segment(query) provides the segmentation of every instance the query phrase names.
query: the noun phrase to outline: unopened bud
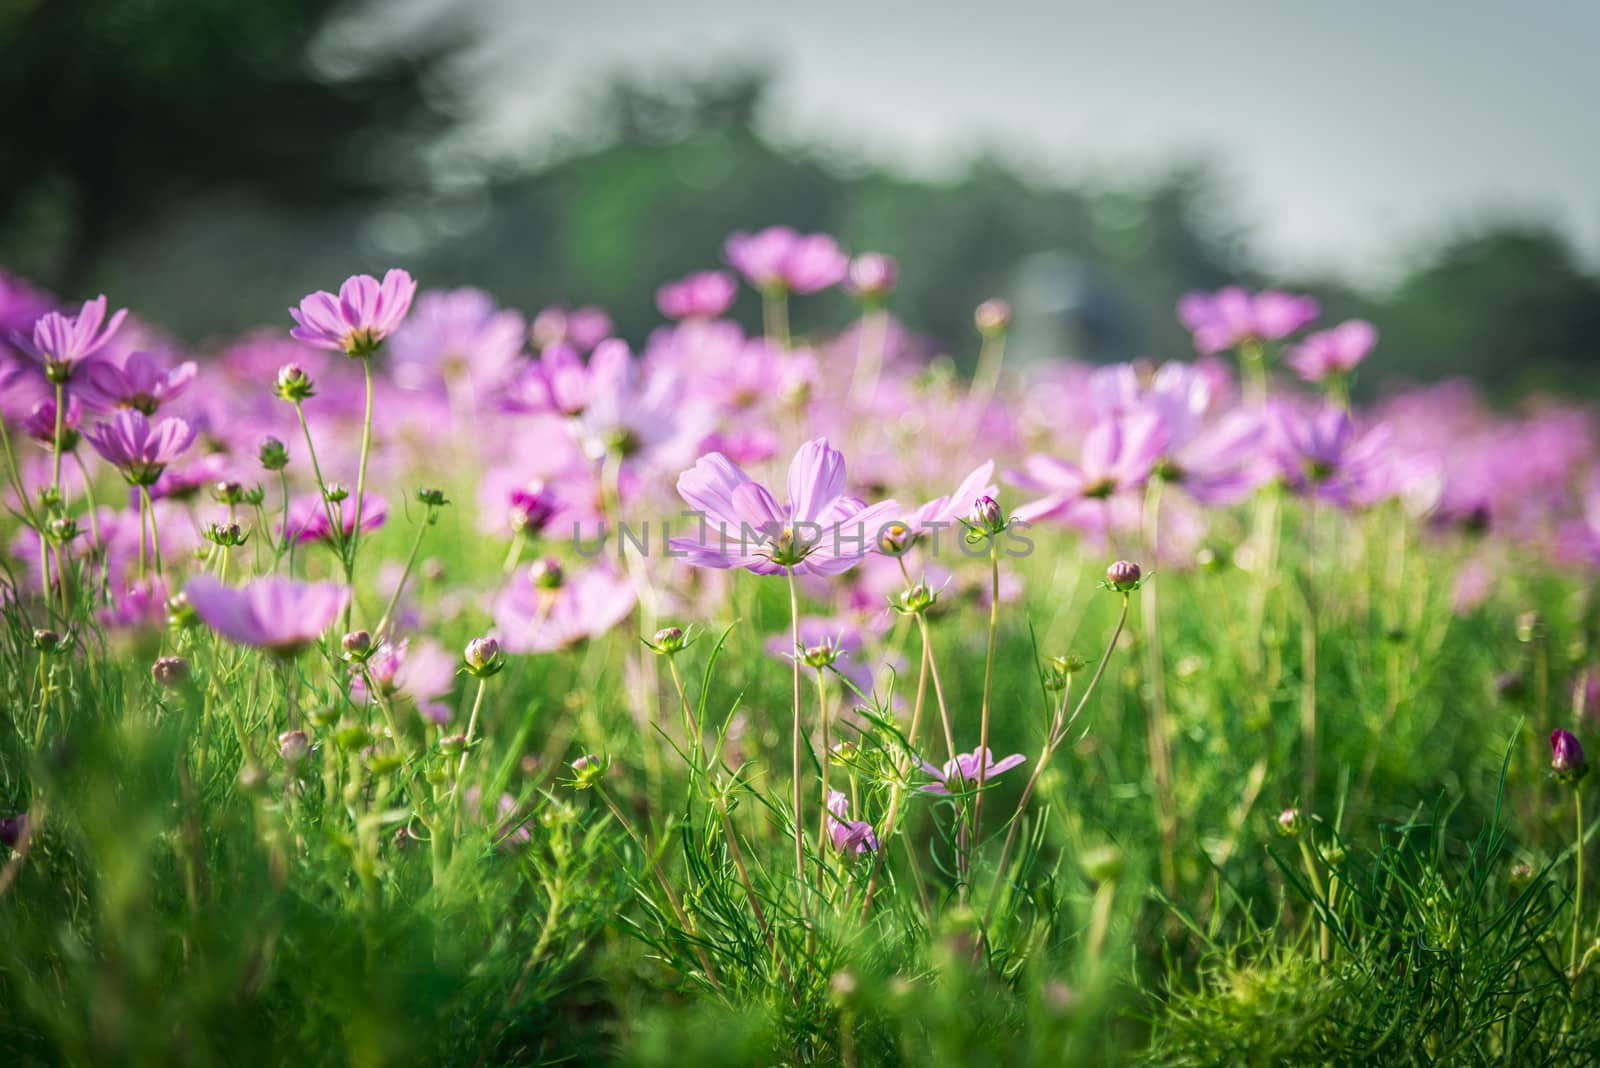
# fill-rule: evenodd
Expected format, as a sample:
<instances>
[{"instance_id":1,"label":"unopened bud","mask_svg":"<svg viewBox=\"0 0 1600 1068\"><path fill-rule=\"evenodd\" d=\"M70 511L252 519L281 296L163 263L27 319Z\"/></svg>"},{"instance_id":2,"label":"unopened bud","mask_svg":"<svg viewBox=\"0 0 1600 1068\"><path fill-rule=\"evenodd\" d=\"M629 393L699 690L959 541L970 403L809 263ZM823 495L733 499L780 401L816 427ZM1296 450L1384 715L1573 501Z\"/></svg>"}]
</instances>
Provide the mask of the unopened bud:
<instances>
[{"instance_id":1,"label":"unopened bud","mask_svg":"<svg viewBox=\"0 0 1600 1068\"><path fill-rule=\"evenodd\" d=\"M1109 566L1106 572L1106 585L1116 592L1129 592L1138 589L1142 576L1141 567L1136 563L1124 560L1116 562Z\"/></svg>"},{"instance_id":2,"label":"unopened bud","mask_svg":"<svg viewBox=\"0 0 1600 1068\"><path fill-rule=\"evenodd\" d=\"M976 327L983 336L990 337L1004 333L1008 328L1012 319L1012 312L1009 304L1003 300L996 298L982 302L973 313Z\"/></svg>"},{"instance_id":3,"label":"unopened bud","mask_svg":"<svg viewBox=\"0 0 1600 1068\"><path fill-rule=\"evenodd\" d=\"M466 645L463 656L467 670L476 677L487 678L499 672L504 666L504 659L500 643L493 636L483 636L472 640Z\"/></svg>"},{"instance_id":4,"label":"unopened bud","mask_svg":"<svg viewBox=\"0 0 1600 1068\"><path fill-rule=\"evenodd\" d=\"M369 632L363 629L346 633L341 640L341 647L346 659L355 662L365 661L373 649L371 636Z\"/></svg>"},{"instance_id":5,"label":"unopened bud","mask_svg":"<svg viewBox=\"0 0 1600 1068\"><path fill-rule=\"evenodd\" d=\"M289 462L289 455L287 447L283 441L273 436L269 436L262 439L258 447L258 459L263 468L270 471L277 471L286 467Z\"/></svg>"},{"instance_id":6,"label":"unopened bud","mask_svg":"<svg viewBox=\"0 0 1600 1068\"><path fill-rule=\"evenodd\" d=\"M315 395L314 384L306 371L297 364L291 363L282 366L277 373L275 391L280 398L291 403L298 403Z\"/></svg>"},{"instance_id":7,"label":"unopened bud","mask_svg":"<svg viewBox=\"0 0 1600 1068\"><path fill-rule=\"evenodd\" d=\"M178 656L165 656L158 659L152 664L151 673L153 681L164 688L173 689L185 684L190 676L190 669L186 660Z\"/></svg>"},{"instance_id":8,"label":"unopened bud","mask_svg":"<svg viewBox=\"0 0 1600 1068\"><path fill-rule=\"evenodd\" d=\"M294 729L279 734L278 739L280 755L285 764L294 767L305 760L309 752L309 738L304 730Z\"/></svg>"},{"instance_id":9,"label":"unopened bud","mask_svg":"<svg viewBox=\"0 0 1600 1068\"><path fill-rule=\"evenodd\" d=\"M1299 837L1305 830L1307 821L1302 811L1294 806L1283 810L1277 818L1278 833L1287 837Z\"/></svg>"}]
</instances>

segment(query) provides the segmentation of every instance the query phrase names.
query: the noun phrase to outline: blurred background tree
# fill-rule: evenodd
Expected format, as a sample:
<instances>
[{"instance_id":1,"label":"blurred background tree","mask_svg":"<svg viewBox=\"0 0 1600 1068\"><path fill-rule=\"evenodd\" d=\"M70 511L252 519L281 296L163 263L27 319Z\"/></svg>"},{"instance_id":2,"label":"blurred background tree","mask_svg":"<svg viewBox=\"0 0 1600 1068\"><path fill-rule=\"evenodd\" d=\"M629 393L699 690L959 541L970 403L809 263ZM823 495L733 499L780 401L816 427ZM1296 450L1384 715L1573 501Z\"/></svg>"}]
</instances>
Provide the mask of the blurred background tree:
<instances>
[{"instance_id":1,"label":"blurred background tree","mask_svg":"<svg viewBox=\"0 0 1600 1068\"><path fill-rule=\"evenodd\" d=\"M779 144L762 131L767 74L720 64L716 75L613 79L590 100L580 138L492 159L473 158L452 136L467 117L450 73L471 60L464 33L444 14L378 20L327 0L18 0L0 9L0 96L8 110L0 137L0 262L69 296L104 291L190 341L264 322L309 288L331 285L350 272L404 263L428 286L478 285L517 307L592 301L608 307L624 335L639 343L657 320L651 298L660 281L718 263L725 234L778 222L836 234L849 248L889 251L905 265L895 308L905 321L962 362L975 350L970 308L998 293L1018 306L1024 353L1100 360L1184 356L1190 348L1171 311L1181 292L1231 283L1290 286L1318 294L1332 316L1361 315L1381 324L1383 375L1406 380L1468 375L1506 395L1529 388L1593 389L1600 342L1600 282L1554 229L1517 219L1482 224L1415 255L1412 269L1391 285L1360 290L1335 279L1266 277L1253 262L1230 189L1204 161L1180 162L1155 179L1041 183L991 154L947 182L918 181L840 154ZM840 295L801 303L797 326L839 315ZM753 325L756 308L747 297L735 311Z\"/></svg>"}]
</instances>

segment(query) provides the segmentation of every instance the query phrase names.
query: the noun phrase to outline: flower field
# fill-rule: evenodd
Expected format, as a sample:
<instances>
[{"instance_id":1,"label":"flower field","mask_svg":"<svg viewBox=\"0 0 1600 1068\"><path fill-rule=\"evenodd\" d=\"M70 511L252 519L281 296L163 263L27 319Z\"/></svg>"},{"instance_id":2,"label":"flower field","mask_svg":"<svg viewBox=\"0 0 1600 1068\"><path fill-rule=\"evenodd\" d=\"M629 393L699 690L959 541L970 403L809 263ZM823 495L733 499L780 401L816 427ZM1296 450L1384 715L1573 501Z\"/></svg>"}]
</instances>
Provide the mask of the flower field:
<instances>
[{"instance_id":1,"label":"flower field","mask_svg":"<svg viewBox=\"0 0 1600 1068\"><path fill-rule=\"evenodd\" d=\"M1175 310L1194 347L1119 366L1007 362L1011 309L997 299L975 308L967 372L895 319L896 261L775 226L727 239L724 266L662 285L655 331L622 340L600 307L548 307L528 317L475 289L426 290L404 270L352 277L244 335L188 349L114 300L65 301L0 274L0 396L6 512L0 519L0 1057L6 1064L966 1064L1590 1064L1600 1061L1600 908L1584 752L1600 721L1600 476L1591 410L1551 398L1509 407L1452 382L1351 402L1355 375L1383 375L1383 323L1328 321L1311 297L1231 287L1187 296ZM791 310L838 288L856 310L830 332L791 331Z\"/></svg>"}]
</instances>

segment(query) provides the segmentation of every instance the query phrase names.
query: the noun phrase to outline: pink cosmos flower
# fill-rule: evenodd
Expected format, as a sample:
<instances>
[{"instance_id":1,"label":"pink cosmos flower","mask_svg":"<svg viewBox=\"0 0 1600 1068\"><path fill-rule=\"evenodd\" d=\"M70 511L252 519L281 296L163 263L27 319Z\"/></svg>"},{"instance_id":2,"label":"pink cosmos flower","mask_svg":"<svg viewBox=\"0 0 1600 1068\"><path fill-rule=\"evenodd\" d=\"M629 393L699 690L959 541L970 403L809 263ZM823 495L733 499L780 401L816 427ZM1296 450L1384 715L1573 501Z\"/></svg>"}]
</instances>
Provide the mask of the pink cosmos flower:
<instances>
[{"instance_id":1,"label":"pink cosmos flower","mask_svg":"<svg viewBox=\"0 0 1600 1068\"><path fill-rule=\"evenodd\" d=\"M126 409L117 412L110 421L98 423L85 435L96 451L134 485L149 486L158 480L166 466L184 452L194 441L195 433L191 425L182 419L168 418L153 426L142 412Z\"/></svg>"},{"instance_id":2,"label":"pink cosmos flower","mask_svg":"<svg viewBox=\"0 0 1600 1068\"><path fill-rule=\"evenodd\" d=\"M998 491L992 480L995 463L991 460L983 463L968 474L952 494L936 498L922 505L906 522L913 539L930 532L936 533L945 528L960 526L959 520L967 515L974 501L981 497L993 497Z\"/></svg>"},{"instance_id":3,"label":"pink cosmos flower","mask_svg":"<svg viewBox=\"0 0 1600 1068\"><path fill-rule=\"evenodd\" d=\"M1022 470L1010 473L1013 482L1026 491L1043 494L1040 498L1015 509L1012 517L1028 522L1049 518L1095 527L1103 524L1106 501L1142 487L1168 445L1168 432L1159 416L1149 411L1137 411L1126 416L1100 421L1086 436L1078 466L1047 455L1035 454L1027 459Z\"/></svg>"},{"instance_id":4,"label":"pink cosmos flower","mask_svg":"<svg viewBox=\"0 0 1600 1068\"><path fill-rule=\"evenodd\" d=\"M111 604L98 610L97 617L104 629L119 631L158 630L166 626L168 590L163 579L152 576L145 579L131 581L122 594L113 598Z\"/></svg>"},{"instance_id":5,"label":"pink cosmos flower","mask_svg":"<svg viewBox=\"0 0 1600 1068\"><path fill-rule=\"evenodd\" d=\"M606 565L591 567L574 577L563 576L558 568L536 565L540 570L537 578L532 568L521 568L494 603L495 634L506 651L517 653L545 653L570 648L584 641L603 636L629 615L638 599L633 584Z\"/></svg>"},{"instance_id":6,"label":"pink cosmos flower","mask_svg":"<svg viewBox=\"0 0 1600 1068\"><path fill-rule=\"evenodd\" d=\"M1191 332L1196 350L1204 354L1222 352L1247 341L1277 341L1295 332L1314 320L1321 310L1315 298L1269 290L1254 294L1234 285L1211 294L1192 292L1182 297L1178 305L1178 317Z\"/></svg>"},{"instance_id":7,"label":"pink cosmos flower","mask_svg":"<svg viewBox=\"0 0 1600 1068\"><path fill-rule=\"evenodd\" d=\"M33 325L30 355L42 366L52 382L63 382L71 378L77 368L101 349L117 332L127 315L126 309L119 310L106 322L107 298L103 295L84 303L78 315L69 316L53 311L41 315Z\"/></svg>"},{"instance_id":8,"label":"pink cosmos flower","mask_svg":"<svg viewBox=\"0 0 1600 1068\"><path fill-rule=\"evenodd\" d=\"M728 273L720 271L706 271L693 274L675 283L670 283L659 288L656 295L657 308L669 319L715 319L724 314L732 304L737 292L737 283Z\"/></svg>"},{"instance_id":9,"label":"pink cosmos flower","mask_svg":"<svg viewBox=\"0 0 1600 1068\"><path fill-rule=\"evenodd\" d=\"M1370 323L1360 320L1350 320L1330 329L1310 334L1286 356L1286 362L1304 381L1320 382L1332 376L1348 374L1364 360L1376 343L1377 331Z\"/></svg>"},{"instance_id":10,"label":"pink cosmos flower","mask_svg":"<svg viewBox=\"0 0 1600 1068\"><path fill-rule=\"evenodd\" d=\"M228 587L209 575L191 578L184 591L196 615L212 629L234 643L261 648L280 658L291 658L318 640L342 612L351 595L347 587L333 583L303 583L276 577L260 578L242 587Z\"/></svg>"},{"instance_id":11,"label":"pink cosmos flower","mask_svg":"<svg viewBox=\"0 0 1600 1068\"><path fill-rule=\"evenodd\" d=\"M443 726L450 720L450 708L439 700L454 689L458 660L435 641L425 640L413 644L408 640L381 644L366 661L367 670L385 695L400 694L412 700L421 714L435 724ZM350 680L351 699L363 704L369 697L365 679L358 674Z\"/></svg>"},{"instance_id":12,"label":"pink cosmos flower","mask_svg":"<svg viewBox=\"0 0 1600 1068\"><path fill-rule=\"evenodd\" d=\"M835 848L841 852L858 854L878 851L879 842L870 823L865 821L852 821L848 819L849 805L847 796L838 791L829 791L826 803L827 813L826 822L829 834Z\"/></svg>"},{"instance_id":13,"label":"pink cosmos flower","mask_svg":"<svg viewBox=\"0 0 1600 1068\"><path fill-rule=\"evenodd\" d=\"M344 282L337 296L325 291L318 291L303 298L299 306L288 311L298 326L290 331L290 336L307 345L356 357L370 356L383 341L396 330L408 312L418 285L405 270L390 269L381 282L369 275L354 275Z\"/></svg>"},{"instance_id":14,"label":"pink cosmos flower","mask_svg":"<svg viewBox=\"0 0 1600 1068\"><path fill-rule=\"evenodd\" d=\"M1372 501L1374 488L1387 485L1383 461L1391 435L1383 424L1364 433L1358 433L1348 413L1332 405L1310 413L1299 412L1283 403L1275 403L1268 411L1267 451L1281 478L1294 491L1345 507Z\"/></svg>"},{"instance_id":15,"label":"pink cosmos flower","mask_svg":"<svg viewBox=\"0 0 1600 1068\"><path fill-rule=\"evenodd\" d=\"M920 788L925 792L946 795L974 790L981 778L986 786L1002 773L1026 762L1026 757L1019 752L995 762L992 750L984 749L967 753L959 754L939 768L925 761L920 762L922 769L937 781Z\"/></svg>"},{"instance_id":16,"label":"pink cosmos flower","mask_svg":"<svg viewBox=\"0 0 1600 1068\"><path fill-rule=\"evenodd\" d=\"M22 424L22 429L29 437L51 449L55 447L56 421L57 415L55 399L47 398L37 403ZM62 422L62 448L64 452L71 452L79 442L82 412L77 400L69 394Z\"/></svg>"},{"instance_id":17,"label":"pink cosmos flower","mask_svg":"<svg viewBox=\"0 0 1600 1068\"><path fill-rule=\"evenodd\" d=\"M396 383L407 389L427 389L441 380L450 384L465 377L481 388L504 382L516 368L523 351L525 323L522 315L514 310L500 310L488 293L468 287L449 291L431 291L421 295L404 325L394 334L389 350Z\"/></svg>"},{"instance_id":18,"label":"pink cosmos flower","mask_svg":"<svg viewBox=\"0 0 1600 1068\"><path fill-rule=\"evenodd\" d=\"M534 345L541 351L553 345L569 345L580 353L587 353L612 334L613 326L612 320L602 308L592 305L570 310L554 306L545 309L536 316L530 329L530 336Z\"/></svg>"},{"instance_id":19,"label":"pink cosmos flower","mask_svg":"<svg viewBox=\"0 0 1600 1068\"><path fill-rule=\"evenodd\" d=\"M695 566L723 569L743 567L757 574L841 574L874 550L885 526L893 519L898 506L892 499L869 507L861 499L845 495L845 464L843 456L820 437L801 446L788 469L788 504L780 506L770 492L719 452L703 456L677 480L680 497L701 515L700 538L673 538L669 545Z\"/></svg>"},{"instance_id":20,"label":"pink cosmos flower","mask_svg":"<svg viewBox=\"0 0 1600 1068\"><path fill-rule=\"evenodd\" d=\"M197 373L197 364L193 361L185 361L169 371L147 352L134 351L121 367L107 359L95 360L86 368L84 384L79 391L86 405L100 411L111 411L129 407L146 415L153 415L160 406L177 398L188 388Z\"/></svg>"},{"instance_id":21,"label":"pink cosmos flower","mask_svg":"<svg viewBox=\"0 0 1600 1068\"><path fill-rule=\"evenodd\" d=\"M333 527L329 520L327 505L320 495L306 495L295 500L291 505L288 528L290 536L299 543L332 542ZM365 534L383 527L387 517L387 502L381 495L368 491L361 509L361 533ZM343 538L348 539L354 535L357 509L353 497L332 506L339 521Z\"/></svg>"},{"instance_id":22,"label":"pink cosmos flower","mask_svg":"<svg viewBox=\"0 0 1600 1068\"><path fill-rule=\"evenodd\" d=\"M759 289L779 289L803 295L827 289L845 278L849 261L832 237L822 234L802 235L786 226L773 226L753 234L738 231L727 239L724 252L728 262L743 275L751 285Z\"/></svg>"}]
</instances>

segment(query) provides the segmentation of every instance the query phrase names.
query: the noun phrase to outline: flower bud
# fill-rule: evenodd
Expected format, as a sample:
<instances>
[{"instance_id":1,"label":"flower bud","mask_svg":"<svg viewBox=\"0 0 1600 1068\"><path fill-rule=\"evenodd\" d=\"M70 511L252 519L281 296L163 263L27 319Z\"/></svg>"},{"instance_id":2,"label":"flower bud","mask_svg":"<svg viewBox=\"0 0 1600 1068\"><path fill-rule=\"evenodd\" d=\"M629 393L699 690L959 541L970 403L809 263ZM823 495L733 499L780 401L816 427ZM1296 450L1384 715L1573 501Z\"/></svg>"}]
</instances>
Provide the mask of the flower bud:
<instances>
[{"instance_id":1,"label":"flower bud","mask_svg":"<svg viewBox=\"0 0 1600 1068\"><path fill-rule=\"evenodd\" d=\"M189 666L186 660L178 656L166 656L158 658L152 665L151 670L152 679L156 684L168 689L175 689L188 681L190 674Z\"/></svg>"},{"instance_id":2,"label":"flower bud","mask_svg":"<svg viewBox=\"0 0 1600 1068\"><path fill-rule=\"evenodd\" d=\"M63 545L75 539L81 532L75 519L68 516L57 516L49 521L47 528L49 539L59 545Z\"/></svg>"},{"instance_id":3,"label":"flower bud","mask_svg":"<svg viewBox=\"0 0 1600 1068\"><path fill-rule=\"evenodd\" d=\"M1119 877L1123 868L1123 860L1121 852L1116 846L1108 844L1086 850L1081 856L1080 863L1084 872L1088 878L1097 883L1112 881Z\"/></svg>"},{"instance_id":4,"label":"flower bud","mask_svg":"<svg viewBox=\"0 0 1600 1068\"><path fill-rule=\"evenodd\" d=\"M219 503L230 505L240 503L245 490L240 482L229 480L223 480L214 484L212 490L213 498Z\"/></svg>"},{"instance_id":5,"label":"flower bud","mask_svg":"<svg viewBox=\"0 0 1600 1068\"><path fill-rule=\"evenodd\" d=\"M267 436L262 439L258 447L258 458L262 467L269 471L276 471L281 470L289 464L289 455L287 447L283 441L273 436Z\"/></svg>"},{"instance_id":6,"label":"flower bud","mask_svg":"<svg viewBox=\"0 0 1600 1068\"><path fill-rule=\"evenodd\" d=\"M349 498L351 492L343 483L333 482L325 485L323 492L324 499L331 503L341 503Z\"/></svg>"},{"instance_id":7,"label":"flower bud","mask_svg":"<svg viewBox=\"0 0 1600 1068\"><path fill-rule=\"evenodd\" d=\"M880 305L894 290L898 277L898 266L893 258L880 253L867 252L859 255L849 262L846 288L855 297L867 305Z\"/></svg>"},{"instance_id":8,"label":"flower bud","mask_svg":"<svg viewBox=\"0 0 1600 1068\"><path fill-rule=\"evenodd\" d=\"M914 615L924 614L937 603L937 592L924 583L919 582L899 594L898 600L893 605L901 614Z\"/></svg>"},{"instance_id":9,"label":"flower bud","mask_svg":"<svg viewBox=\"0 0 1600 1068\"><path fill-rule=\"evenodd\" d=\"M47 655L55 653L62 648L64 640L61 634L55 630L44 628L34 629L32 636L32 644L35 649Z\"/></svg>"},{"instance_id":10,"label":"flower bud","mask_svg":"<svg viewBox=\"0 0 1600 1068\"><path fill-rule=\"evenodd\" d=\"M1109 566L1106 572L1106 585L1111 589L1118 592L1128 592L1138 589L1142 576L1141 568L1138 564L1126 560L1116 562Z\"/></svg>"},{"instance_id":11,"label":"flower bud","mask_svg":"<svg viewBox=\"0 0 1600 1068\"><path fill-rule=\"evenodd\" d=\"M168 625L176 629L181 629L194 626L198 623L198 619L190 603L186 593L180 591L168 598L165 605L168 618Z\"/></svg>"},{"instance_id":12,"label":"flower bud","mask_svg":"<svg viewBox=\"0 0 1600 1068\"><path fill-rule=\"evenodd\" d=\"M670 626L659 629L654 635L650 647L659 654L670 656L682 651L686 646L685 635L681 628L674 626Z\"/></svg>"},{"instance_id":13,"label":"flower bud","mask_svg":"<svg viewBox=\"0 0 1600 1068\"><path fill-rule=\"evenodd\" d=\"M570 765L573 777L569 783L576 789L588 789L595 785L606 770L606 763L594 754L586 754L574 760Z\"/></svg>"},{"instance_id":14,"label":"flower bud","mask_svg":"<svg viewBox=\"0 0 1600 1068\"><path fill-rule=\"evenodd\" d=\"M0 818L0 843L11 849L16 849L28 832L28 816L24 813L15 816Z\"/></svg>"},{"instance_id":15,"label":"flower bud","mask_svg":"<svg viewBox=\"0 0 1600 1068\"><path fill-rule=\"evenodd\" d=\"M309 752L309 738L304 730L295 729L280 733L278 740L280 756L286 765L293 767L298 765L305 760Z\"/></svg>"},{"instance_id":16,"label":"flower bud","mask_svg":"<svg viewBox=\"0 0 1600 1068\"><path fill-rule=\"evenodd\" d=\"M346 721L338 726L335 731L335 740L339 747L347 752L354 752L364 748L372 743L372 734L363 724L353 721Z\"/></svg>"},{"instance_id":17,"label":"flower bud","mask_svg":"<svg viewBox=\"0 0 1600 1068\"><path fill-rule=\"evenodd\" d=\"M880 531L877 543L878 551L886 556L897 557L906 552L911 546L913 539L911 530L905 523L895 520L884 526Z\"/></svg>"},{"instance_id":18,"label":"flower bud","mask_svg":"<svg viewBox=\"0 0 1600 1068\"><path fill-rule=\"evenodd\" d=\"M558 560L551 558L533 562L529 569L529 575L535 587L539 589L550 590L558 589L562 585L564 576L562 568Z\"/></svg>"},{"instance_id":19,"label":"flower bud","mask_svg":"<svg viewBox=\"0 0 1600 1068\"><path fill-rule=\"evenodd\" d=\"M1010 326L1012 314L1009 304L1003 300L995 298L984 302L977 307L974 314L975 325L982 336L991 337L1004 333Z\"/></svg>"},{"instance_id":20,"label":"flower bud","mask_svg":"<svg viewBox=\"0 0 1600 1068\"><path fill-rule=\"evenodd\" d=\"M447 757L457 757L466 749L466 737L461 732L441 737L439 744L440 751Z\"/></svg>"},{"instance_id":21,"label":"flower bud","mask_svg":"<svg viewBox=\"0 0 1600 1068\"><path fill-rule=\"evenodd\" d=\"M1518 641L1526 644L1531 643L1543 636L1543 622L1539 614L1535 611L1530 610L1519 614L1516 619L1516 634Z\"/></svg>"},{"instance_id":22,"label":"flower bud","mask_svg":"<svg viewBox=\"0 0 1600 1068\"><path fill-rule=\"evenodd\" d=\"M1297 807L1291 807L1283 810L1277 818L1278 833L1287 837L1299 837L1304 831L1306 827L1306 820L1304 814Z\"/></svg>"},{"instance_id":23,"label":"flower bud","mask_svg":"<svg viewBox=\"0 0 1600 1068\"><path fill-rule=\"evenodd\" d=\"M1512 866L1509 875L1509 879L1512 887L1520 889L1532 882L1534 874L1533 866L1526 862L1519 862Z\"/></svg>"},{"instance_id":24,"label":"flower bud","mask_svg":"<svg viewBox=\"0 0 1600 1068\"><path fill-rule=\"evenodd\" d=\"M479 678L487 678L499 672L504 666L504 659L501 647L497 639L491 636L484 636L473 639L466 645L463 656L467 671Z\"/></svg>"},{"instance_id":25,"label":"flower bud","mask_svg":"<svg viewBox=\"0 0 1600 1068\"><path fill-rule=\"evenodd\" d=\"M821 643L806 647L802 651L802 660L808 666L819 670L833 665L841 655L840 651L836 643L830 639Z\"/></svg>"},{"instance_id":26,"label":"flower bud","mask_svg":"<svg viewBox=\"0 0 1600 1068\"><path fill-rule=\"evenodd\" d=\"M1588 770L1585 753L1577 738L1566 730L1558 728L1552 731L1550 739L1552 751L1551 767L1553 776L1558 782L1569 783L1576 782L1584 777Z\"/></svg>"},{"instance_id":27,"label":"flower bud","mask_svg":"<svg viewBox=\"0 0 1600 1068\"><path fill-rule=\"evenodd\" d=\"M971 526L984 533L993 534L1002 531L1005 526L1005 518L1000 506L992 497L984 496L977 499L972 505L968 519Z\"/></svg>"},{"instance_id":28,"label":"flower bud","mask_svg":"<svg viewBox=\"0 0 1600 1068\"><path fill-rule=\"evenodd\" d=\"M417 498L419 502L430 508L443 507L449 503L443 490L435 488L424 488L417 491Z\"/></svg>"},{"instance_id":29,"label":"flower bud","mask_svg":"<svg viewBox=\"0 0 1600 1068\"><path fill-rule=\"evenodd\" d=\"M370 633L363 629L346 633L341 640L341 648L347 660L358 663L367 659L371 654L373 647Z\"/></svg>"},{"instance_id":30,"label":"flower bud","mask_svg":"<svg viewBox=\"0 0 1600 1068\"><path fill-rule=\"evenodd\" d=\"M299 403L315 395L314 384L305 370L295 363L289 363L282 366L277 374L275 390L279 398L292 403Z\"/></svg>"}]
</instances>

